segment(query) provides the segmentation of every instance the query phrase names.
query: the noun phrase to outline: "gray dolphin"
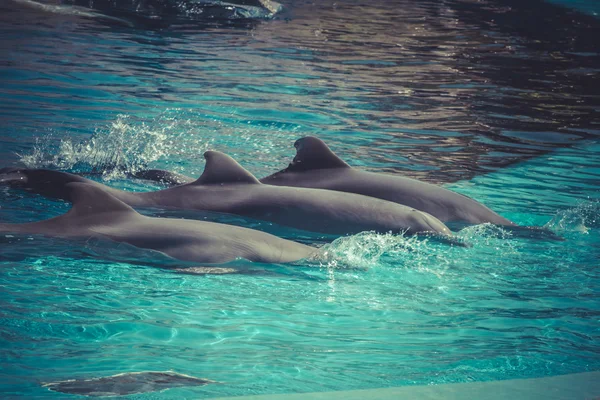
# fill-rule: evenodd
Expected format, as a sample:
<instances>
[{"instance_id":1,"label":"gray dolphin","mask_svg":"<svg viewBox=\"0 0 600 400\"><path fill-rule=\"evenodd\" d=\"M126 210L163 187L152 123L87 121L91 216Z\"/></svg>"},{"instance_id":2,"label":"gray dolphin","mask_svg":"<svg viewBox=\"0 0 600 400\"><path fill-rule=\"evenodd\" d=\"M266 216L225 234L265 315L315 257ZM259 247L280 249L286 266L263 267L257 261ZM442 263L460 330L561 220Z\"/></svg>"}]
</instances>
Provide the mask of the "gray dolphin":
<instances>
[{"instance_id":1,"label":"gray dolphin","mask_svg":"<svg viewBox=\"0 0 600 400\"><path fill-rule=\"evenodd\" d=\"M42 385L52 391L93 397L114 396L120 396L159 391L176 387L195 386L202 386L218 382L202 378L197 378L192 376L181 374L171 371L146 371L142 372L135 372L123 373L107 377L83 379L72 379L63 381L47 383Z\"/></svg>"},{"instance_id":2,"label":"gray dolphin","mask_svg":"<svg viewBox=\"0 0 600 400\"><path fill-rule=\"evenodd\" d=\"M121 243L125 243L141 248L158 251L178 260L195 262L221 264L241 258L249 261L271 263L286 263L306 258L316 253L317 249L312 247L280 238L270 234L246 228L217 223L192 220L167 218L155 218L141 215L124 203L97 186L84 183L69 183L63 187L74 206L65 214L54 218L38 222L18 224L0 223L0 233L40 234L47 236L70 238L92 238L107 239Z\"/></svg>"},{"instance_id":3,"label":"gray dolphin","mask_svg":"<svg viewBox=\"0 0 600 400\"><path fill-rule=\"evenodd\" d=\"M104 189L120 200L133 207L148 207L170 209L212 211L239 215L268 221L309 231L333 234L352 234L364 231L417 233L424 232L436 233L448 238L452 233L443 223L433 216L406 206L362 195L327 190L264 185L228 155L214 151L208 151L204 154L206 165L203 173L197 181L157 191L138 193L121 191L75 175L56 171L29 169L0 169L0 181L50 196L69 200L68 193L64 191L65 182L86 182Z\"/></svg>"},{"instance_id":4,"label":"gray dolphin","mask_svg":"<svg viewBox=\"0 0 600 400\"><path fill-rule=\"evenodd\" d=\"M351 167L334 153L330 149L322 140L309 136L297 140L294 144L297 154L287 168L262 179L262 183L272 185L325 189L365 195L398 203L429 213L444 222L457 222L475 224L488 222L499 225L516 226L513 222L499 215L482 204L468 197L435 185L404 177L358 170Z\"/></svg>"},{"instance_id":5,"label":"gray dolphin","mask_svg":"<svg viewBox=\"0 0 600 400\"><path fill-rule=\"evenodd\" d=\"M363 171L354 169L332 152L322 140L314 137L304 137L295 142L297 153L290 165L284 169L260 180L261 183L271 185L325 189L364 195L398 203L429 213L444 222L459 222L473 224L488 222L505 226L517 226L513 222L499 215L482 204L470 198L435 185L400 176ZM155 169L149 169L133 172L134 177L158 182L168 186L178 185L193 182L193 178L173 172Z\"/></svg>"}]
</instances>

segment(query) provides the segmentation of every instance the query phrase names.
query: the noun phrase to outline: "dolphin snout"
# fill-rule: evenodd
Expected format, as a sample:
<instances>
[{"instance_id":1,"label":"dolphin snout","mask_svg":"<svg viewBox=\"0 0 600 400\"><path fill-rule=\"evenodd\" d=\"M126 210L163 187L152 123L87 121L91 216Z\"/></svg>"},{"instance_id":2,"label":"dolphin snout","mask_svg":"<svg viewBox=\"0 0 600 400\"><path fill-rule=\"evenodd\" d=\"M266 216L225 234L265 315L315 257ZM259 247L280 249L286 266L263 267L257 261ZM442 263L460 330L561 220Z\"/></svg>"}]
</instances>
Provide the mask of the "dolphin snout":
<instances>
[{"instance_id":1,"label":"dolphin snout","mask_svg":"<svg viewBox=\"0 0 600 400\"><path fill-rule=\"evenodd\" d=\"M409 216L409 222L411 227L408 232L413 234L420 233L437 241L455 246L466 247L471 247L471 245L456 237L444 223L435 217L427 213L413 209Z\"/></svg>"}]
</instances>

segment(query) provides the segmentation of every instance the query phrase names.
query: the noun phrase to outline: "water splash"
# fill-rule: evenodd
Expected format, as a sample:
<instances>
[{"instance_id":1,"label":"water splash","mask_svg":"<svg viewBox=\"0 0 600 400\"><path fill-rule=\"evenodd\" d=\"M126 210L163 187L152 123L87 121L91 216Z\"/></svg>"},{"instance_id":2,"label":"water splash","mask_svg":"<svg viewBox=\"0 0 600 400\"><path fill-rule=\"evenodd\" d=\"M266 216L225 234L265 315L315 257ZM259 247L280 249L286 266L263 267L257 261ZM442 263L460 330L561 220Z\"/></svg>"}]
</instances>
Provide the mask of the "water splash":
<instances>
[{"instance_id":1,"label":"water splash","mask_svg":"<svg viewBox=\"0 0 600 400\"><path fill-rule=\"evenodd\" d=\"M451 263L451 259L445 254L444 250L448 250L448 246L431 242L427 239L420 238L416 236L406 236L402 234L378 234L374 232L364 232L356 235L340 238L322 248L322 257L318 260L320 268L325 268L330 271L343 269L397 268L402 267L423 272L430 272L439 276L443 275Z\"/></svg>"},{"instance_id":2,"label":"water splash","mask_svg":"<svg viewBox=\"0 0 600 400\"><path fill-rule=\"evenodd\" d=\"M378 234L374 232L363 232L358 234L339 238L329 244L322 247L321 258L318 260L321 267L332 268L342 268L346 267L355 268L366 269L378 266L384 257L392 257L396 259L410 253L418 252L419 249L427 245L427 240L421 241L415 237L406 237L402 234Z\"/></svg>"},{"instance_id":3,"label":"water splash","mask_svg":"<svg viewBox=\"0 0 600 400\"><path fill-rule=\"evenodd\" d=\"M591 228L600 228L600 200L596 199L589 199L589 200L581 202L574 207L557 212L556 215L543 227L559 232L578 232L584 234L589 234Z\"/></svg>"},{"instance_id":4,"label":"water splash","mask_svg":"<svg viewBox=\"0 0 600 400\"><path fill-rule=\"evenodd\" d=\"M519 256L522 242L513 239L512 234L508 231L492 224L486 223L465 228L456 234L457 240L469 244L469 247L455 246L416 236L406 236L402 234L378 234L374 232L365 232L355 235L340 238L322 247L321 254L316 260L321 268L334 269L352 268L363 269L387 267L395 268L403 267L418 271L432 273L440 277L450 269L464 268L466 263L473 263L482 258L488 258L497 259L500 253L503 257L512 256Z\"/></svg>"},{"instance_id":5,"label":"water splash","mask_svg":"<svg viewBox=\"0 0 600 400\"><path fill-rule=\"evenodd\" d=\"M193 20L196 19L207 19L224 18L229 20L244 19L267 19L271 18L283 8L280 4L269 0L263 0L258 3L262 6L256 6L240 4L233 2L218 1L210 2L199 2L179 1L175 3L175 7L177 14Z\"/></svg>"},{"instance_id":6,"label":"water splash","mask_svg":"<svg viewBox=\"0 0 600 400\"><path fill-rule=\"evenodd\" d=\"M107 179L119 177L126 173L133 173L144 168L151 162L156 161L176 151L177 147L176 143L182 131L180 121L162 119L160 124L148 124L144 122L138 123L127 115L119 115L115 121L106 129L97 129L91 138L80 142L76 142L68 138L60 140L56 147L53 136L49 135L36 141L31 154L25 155L20 155L20 161L30 168L50 168L80 172L99 172Z\"/></svg>"},{"instance_id":7,"label":"water splash","mask_svg":"<svg viewBox=\"0 0 600 400\"><path fill-rule=\"evenodd\" d=\"M249 124L247 118L236 114L230 110L223 110L219 118L185 109L174 108L165 110L155 117L142 119L120 114L109 126L97 128L89 139L79 140L67 137L63 132L52 132L36 140L28 154L19 154L20 161L30 168L46 168L64 170L77 173L99 173L106 180L121 178L147 168L159 168L194 176L202 172L204 161L201 155L208 150L219 150L228 153L244 166L255 165L251 172L263 177L273 172L274 166L283 167L289 162L291 144L297 137L301 126L283 127L276 124L268 126Z\"/></svg>"},{"instance_id":8,"label":"water splash","mask_svg":"<svg viewBox=\"0 0 600 400\"><path fill-rule=\"evenodd\" d=\"M499 245L497 244L502 243L513 237L513 234L508 230L496 225L489 223L484 223L477 225L469 226L464 228L457 233L457 237L467 243L468 243L474 247L489 246Z\"/></svg>"}]
</instances>

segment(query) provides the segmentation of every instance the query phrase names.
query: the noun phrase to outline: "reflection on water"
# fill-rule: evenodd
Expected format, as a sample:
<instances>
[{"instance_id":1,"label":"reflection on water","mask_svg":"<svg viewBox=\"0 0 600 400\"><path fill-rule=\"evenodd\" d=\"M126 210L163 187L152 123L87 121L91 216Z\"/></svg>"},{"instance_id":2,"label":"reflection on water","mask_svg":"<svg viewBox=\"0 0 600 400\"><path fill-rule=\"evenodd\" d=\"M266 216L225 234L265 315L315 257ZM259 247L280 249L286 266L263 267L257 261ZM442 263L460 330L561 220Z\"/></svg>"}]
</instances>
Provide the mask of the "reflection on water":
<instances>
[{"instance_id":1,"label":"reflection on water","mask_svg":"<svg viewBox=\"0 0 600 400\"><path fill-rule=\"evenodd\" d=\"M178 136L190 136L183 152L209 144L239 156L265 174L288 161L293 139L306 134L317 134L365 167L389 171L404 171L411 176L441 183L466 178L599 134L597 121L599 98L597 35L600 21L590 16L536 2L496 1L421 1L335 2L331 0L315 3L304 1L287 2L285 15L275 20L238 28L182 25L163 30L144 30L103 25L102 21L24 12L16 6L1 6L1 120L7 128L0 138L2 159L15 160L14 152L29 154L34 137L53 135L78 142L113 124L119 114L133 114L151 129L159 129L167 112L179 127ZM165 164L182 172L199 170L202 159L184 154L185 163ZM271 155L261 160L261 147L248 148L249 138L262 140Z\"/></svg>"},{"instance_id":2,"label":"reflection on water","mask_svg":"<svg viewBox=\"0 0 600 400\"><path fill-rule=\"evenodd\" d=\"M161 392L161 398L203 398L237 395L353 389L535 377L599 369L599 241L598 220L599 160L598 19L534 0L286 1L284 13L274 20L230 25L189 21L168 27L123 15L132 26L108 19L24 8L0 1L0 161L81 171L116 164L128 170L149 166L198 175L204 167L202 152L211 148L228 152L259 177L286 167L294 153L293 140L311 134L322 138L350 164L371 170L397 172L435 182L453 182L447 187L477 199L521 225L546 225L565 237L564 241L517 237L504 229L486 225L465 228L458 235L473 247L452 247L426 240L368 233L339 239L323 248L333 257L319 265L258 266L269 274L191 277L151 266L166 266L154 255L108 244L33 237L0 237L0 390L5 396L35 398L54 395L39 383L106 376L128 371L176 371L225 383ZM70 205L0 187L0 222L26 222L66 213ZM222 222L242 224L309 244L313 239L288 229L221 215ZM116 179L109 184L127 190L151 190L148 183Z\"/></svg>"}]
</instances>

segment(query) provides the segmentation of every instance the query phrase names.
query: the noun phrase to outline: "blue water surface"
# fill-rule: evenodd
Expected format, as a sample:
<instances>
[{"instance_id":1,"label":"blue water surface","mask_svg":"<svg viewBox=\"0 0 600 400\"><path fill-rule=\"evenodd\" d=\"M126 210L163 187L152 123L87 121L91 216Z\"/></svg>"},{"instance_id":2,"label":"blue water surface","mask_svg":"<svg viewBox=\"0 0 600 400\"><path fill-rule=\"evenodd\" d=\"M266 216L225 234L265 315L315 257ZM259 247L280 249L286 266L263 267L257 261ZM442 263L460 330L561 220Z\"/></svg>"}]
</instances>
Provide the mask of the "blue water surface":
<instances>
[{"instance_id":1,"label":"blue water surface","mask_svg":"<svg viewBox=\"0 0 600 400\"><path fill-rule=\"evenodd\" d=\"M231 216L217 216L220 221L254 227L320 246L331 255L326 261L295 266L259 265L260 274L193 276L155 267L166 261L154 253L95 241L72 242L61 239L7 235L0 238L0 391L7 397L68 397L41 386L49 381L107 376L126 372L171 370L220 382L206 386L135 395L130 398L194 398L273 393L293 393L539 377L600 370L600 124L598 21L593 15L542 1L369 1L284 2L285 12L272 20L230 24L187 21L156 27L136 18L129 24L75 14L42 11L14 2L0 4L0 166L24 165L78 172L101 172L93 178L118 188L140 191L159 188L156 184L129 179L125 173L149 167L168 169L196 177L204 168L203 152L211 148L227 152L260 178L286 166L294 155L293 141L308 134L322 137L345 161L358 168L407 176L438 184L474 198L521 225L548 227L565 240L517 236L502 228L484 224L465 228L456 233L472 247L456 247L416 238L367 232L334 240ZM0 186L0 222L35 221L65 213L70 205Z\"/></svg>"}]
</instances>

